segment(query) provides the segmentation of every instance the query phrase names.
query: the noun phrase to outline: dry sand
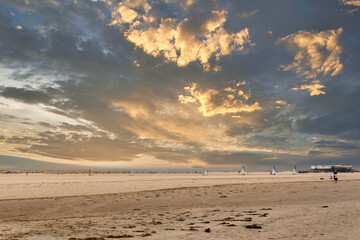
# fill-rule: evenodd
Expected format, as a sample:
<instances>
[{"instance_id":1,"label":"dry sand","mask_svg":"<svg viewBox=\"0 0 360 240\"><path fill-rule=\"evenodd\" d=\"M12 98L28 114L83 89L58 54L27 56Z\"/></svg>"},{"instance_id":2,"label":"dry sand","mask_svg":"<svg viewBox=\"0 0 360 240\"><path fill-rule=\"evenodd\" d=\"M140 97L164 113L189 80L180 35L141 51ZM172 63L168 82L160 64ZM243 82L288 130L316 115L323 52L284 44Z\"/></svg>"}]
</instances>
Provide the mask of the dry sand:
<instances>
[{"instance_id":1,"label":"dry sand","mask_svg":"<svg viewBox=\"0 0 360 240\"><path fill-rule=\"evenodd\" d=\"M294 176L287 172L272 176L260 173L241 176L235 173L209 173L207 177L199 174L136 174L132 177L127 174L71 175L24 174L0 175L0 239L144 239L326 239L359 239L360 231L360 173L339 173L340 182L335 185L329 178L331 174L299 174ZM260 228L247 228L247 226L258 227Z\"/></svg>"}]
</instances>

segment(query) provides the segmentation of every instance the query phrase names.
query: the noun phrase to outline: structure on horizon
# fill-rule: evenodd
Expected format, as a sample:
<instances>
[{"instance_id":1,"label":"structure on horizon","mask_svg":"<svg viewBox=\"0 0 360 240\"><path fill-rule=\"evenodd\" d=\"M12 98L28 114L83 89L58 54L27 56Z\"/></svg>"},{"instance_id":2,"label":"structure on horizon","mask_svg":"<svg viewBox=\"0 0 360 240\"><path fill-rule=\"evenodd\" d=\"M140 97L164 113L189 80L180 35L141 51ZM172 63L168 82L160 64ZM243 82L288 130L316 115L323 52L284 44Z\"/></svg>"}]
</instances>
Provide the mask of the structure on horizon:
<instances>
[{"instance_id":1,"label":"structure on horizon","mask_svg":"<svg viewBox=\"0 0 360 240\"><path fill-rule=\"evenodd\" d=\"M349 165L315 165L311 166L311 171L314 172L333 172L335 169L338 172L354 172L353 166Z\"/></svg>"}]
</instances>

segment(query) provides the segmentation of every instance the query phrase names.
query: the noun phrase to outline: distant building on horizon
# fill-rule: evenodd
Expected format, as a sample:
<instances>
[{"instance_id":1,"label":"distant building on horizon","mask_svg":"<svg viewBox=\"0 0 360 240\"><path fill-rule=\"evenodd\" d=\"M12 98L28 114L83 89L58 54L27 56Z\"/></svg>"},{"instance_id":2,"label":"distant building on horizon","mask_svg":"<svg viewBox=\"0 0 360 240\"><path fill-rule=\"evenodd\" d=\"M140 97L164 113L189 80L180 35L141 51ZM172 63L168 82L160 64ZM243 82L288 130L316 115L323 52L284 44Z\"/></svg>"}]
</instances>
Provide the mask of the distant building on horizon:
<instances>
[{"instance_id":1,"label":"distant building on horizon","mask_svg":"<svg viewBox=\"0 0 360 240\"><path fill-rule=\"evenodd\" d=\"M315 165L311 166L311 171L314 172L331 172L335 170L339 172L354 172L353 166L349 165Z\"/></svg>"},{"instance_id":2,"label":"distant building on horizon","mask_svg":"<svg viewBox=\"0 0 360 240\"><path fill-rule=\"evenodd\" d=\"M6 174L13 173L13 171L8 170L0 169L0 174Z\"/></svg>"}]
</instances>

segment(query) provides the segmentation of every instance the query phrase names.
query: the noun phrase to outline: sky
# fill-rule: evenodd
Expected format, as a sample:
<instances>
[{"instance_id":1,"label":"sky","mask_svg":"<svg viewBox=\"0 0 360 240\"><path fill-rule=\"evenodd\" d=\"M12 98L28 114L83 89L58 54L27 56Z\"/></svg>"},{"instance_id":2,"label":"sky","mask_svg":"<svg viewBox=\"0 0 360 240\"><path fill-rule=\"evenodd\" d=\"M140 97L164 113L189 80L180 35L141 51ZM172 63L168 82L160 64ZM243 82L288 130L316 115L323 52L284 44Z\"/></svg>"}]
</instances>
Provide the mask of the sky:
<instances>
[{"instance_id":1,"label":"sky","mask_svg":"<svg viewBox=\"0 0 360 240\"><path fill-rule=\"evenodd\" d=\"M305 169L316 164L344 164L360 168L360 0L277 0L271 1L241 0L43 0L1 0L0 5L0 168L24 169L78 166L93 168L126 169L229 169L238 170L243 166L254 171L269 170L275 164L279 170Z\"/></svg>"}]
</instances>

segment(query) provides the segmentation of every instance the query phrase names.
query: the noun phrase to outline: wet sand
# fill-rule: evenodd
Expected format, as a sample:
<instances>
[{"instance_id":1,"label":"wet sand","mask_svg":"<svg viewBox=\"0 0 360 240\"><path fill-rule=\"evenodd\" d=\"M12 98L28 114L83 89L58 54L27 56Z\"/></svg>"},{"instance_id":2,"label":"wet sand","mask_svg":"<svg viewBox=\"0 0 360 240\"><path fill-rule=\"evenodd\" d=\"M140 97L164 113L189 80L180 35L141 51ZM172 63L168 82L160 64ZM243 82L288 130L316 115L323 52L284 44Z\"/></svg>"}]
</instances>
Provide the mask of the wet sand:
<instances>
[{"instance_id":1,"label":"wet sand","mask_svg":"<svg viewBox=\"0 0 360 240\"><path fill-rule=\"evenodd\" d=\"M289 173L281 173L275 176L264 174L253 174L241 176L235 173L209 173L208 177L197 174L147 174L131 176L127 175L98 175L89 177L85 175L0 175L0 239L144 239L318 239L358 239L360 232L360 173L339 173L340 182L335 185L329 178L331 174L300 174L293 176Z\"/></svg>"}]
</instances>

